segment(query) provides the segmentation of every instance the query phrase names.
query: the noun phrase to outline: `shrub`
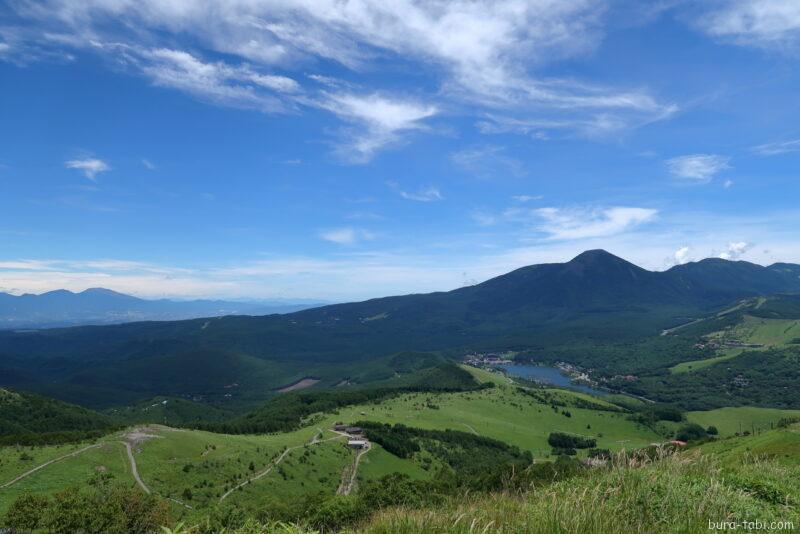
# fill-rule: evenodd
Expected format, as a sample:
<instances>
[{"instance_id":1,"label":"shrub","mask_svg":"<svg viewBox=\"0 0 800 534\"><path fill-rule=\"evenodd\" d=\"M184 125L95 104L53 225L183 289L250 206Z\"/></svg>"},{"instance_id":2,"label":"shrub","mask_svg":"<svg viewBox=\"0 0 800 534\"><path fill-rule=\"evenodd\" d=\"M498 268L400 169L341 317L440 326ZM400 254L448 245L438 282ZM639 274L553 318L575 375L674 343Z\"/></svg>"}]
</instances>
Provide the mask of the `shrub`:
<instances>
[{"instance_id":1,"label":"shrub","mask_svg":"<svg viewBox=\"0 0 800 534\"><path fill-rule=\"evenodd\" d=\"M548 438L548 443L555 449L581 449L596 447L596 441L594 438L590 438L558 432L552 432Z\"/></svg>"}]
</instances>

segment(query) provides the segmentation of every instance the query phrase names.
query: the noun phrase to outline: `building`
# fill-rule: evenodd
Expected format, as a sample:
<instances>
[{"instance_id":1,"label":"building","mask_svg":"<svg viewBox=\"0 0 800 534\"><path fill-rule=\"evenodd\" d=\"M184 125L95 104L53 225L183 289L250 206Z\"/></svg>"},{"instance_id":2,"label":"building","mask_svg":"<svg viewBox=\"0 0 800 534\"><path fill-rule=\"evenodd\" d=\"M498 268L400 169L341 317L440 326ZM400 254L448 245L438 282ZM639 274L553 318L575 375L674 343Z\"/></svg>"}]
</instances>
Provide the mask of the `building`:
<instances>
[{"instance_id":1,"label":"building","mask_svg":"<svg viewBox=\"0 0 800 534\"><path fill-rule=\"evenodd\" d=\"M362 449L366 447L367 445L367 441L365 440L349 440L347 444L348 448L358 449Z\"/></svg>"},{"instance_id":2,"label":"building","mask_svg":"<svg viewBox=\"0 0 800 534\"><path fill-rule=\"evenodd\" d=\"M358 435L362 434L363 430L359 427L358 427L352 426L354 427L347 427L345 430L346 433L353 435Z\"/></svg>"},{"instance_id":3,"label":"building","mask_svg":"<svg viewBox=\"0 0 800 534\"><path fill-rule=\"evenodd\" d=\"M334 430L337 431L342 432L346 430L347 427L348 426L342 423L336 423L333 427Z\"/></svg>"}]
</instances>

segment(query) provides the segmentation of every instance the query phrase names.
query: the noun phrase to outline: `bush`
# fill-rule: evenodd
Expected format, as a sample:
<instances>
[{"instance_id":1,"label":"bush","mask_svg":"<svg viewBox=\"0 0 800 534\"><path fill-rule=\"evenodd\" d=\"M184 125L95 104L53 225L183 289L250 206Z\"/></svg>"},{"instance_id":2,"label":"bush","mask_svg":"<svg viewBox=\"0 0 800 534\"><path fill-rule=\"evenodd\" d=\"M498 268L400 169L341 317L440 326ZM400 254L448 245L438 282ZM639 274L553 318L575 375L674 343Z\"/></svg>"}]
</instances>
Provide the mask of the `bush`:
<instances>
[{"instance_id":1,"label":"bush","mask_svg":"<svg viewBox=\"0 0 800 534\"><path fill-rule=\"evenodd\" d=\"M706 429L706 433L709 435L715 436L718 435L718 430L714 425L710 426Z\"/></svg>"},{"instance_id":2,"label":"bush","mask_svg":"<svg viewBox=\"0 0 800 534\"><path fill-rule=\"evenodd\" d=\"M596 441L594 438L590 438L558 432L554 432L549 435L548 440L549 445L555 449L581 449L596 447Z\"/></svg>"},{"instance_id":3,"label":"bush","mask_svg":"<svg viewBox=\"0 0 800 534\"><path fill-rule=\"evenodd\" d=\"M676 439L687 442L701 439L707 437L707 432L703 427L695 423L690 423L684 426L676 433Z\"/></svg>"},{"instance_id":4,"label":"bush","mask_svg":"<svg viewBox=\"0 0 800 534\"><path fill-rule=\"evenodd\" d=\"M5 525L17 531L70 532L100 532L114 534L142 534L160 531L160 526L171 524L168 505L157 498L129 488L114 486L88 489L68 488L48 497L29 495L24 495L15 500L9 508L4 521Z\"/></svg>"}]
</instances>

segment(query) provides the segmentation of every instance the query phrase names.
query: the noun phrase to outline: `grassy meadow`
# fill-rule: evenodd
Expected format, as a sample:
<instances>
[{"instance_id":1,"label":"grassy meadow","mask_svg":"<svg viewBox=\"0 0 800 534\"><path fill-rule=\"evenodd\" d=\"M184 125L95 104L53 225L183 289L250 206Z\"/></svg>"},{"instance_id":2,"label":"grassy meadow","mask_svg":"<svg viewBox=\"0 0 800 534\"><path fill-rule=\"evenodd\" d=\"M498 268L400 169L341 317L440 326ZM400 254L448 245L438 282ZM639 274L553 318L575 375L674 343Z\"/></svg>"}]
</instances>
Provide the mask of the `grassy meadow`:
<instances>
[{"instance_id":1,"label":"grassy meadow","mask_svg":"<svg viewBox=\"0 0 800 534\"><path fill-rule=\"evenodd\" d=\"M705 359L682 362L670 368L671 374L678 374L697 371L727 360L737 357L747 350L764 350L785 347L800 337L800 321L789 319L770 319L745 315L741 322L725 330L715 332L706 337L721 342L737 342L762 345L762 347L745 349L732 347L719 349L717 356Z\"/></svg>"}]
</instances>

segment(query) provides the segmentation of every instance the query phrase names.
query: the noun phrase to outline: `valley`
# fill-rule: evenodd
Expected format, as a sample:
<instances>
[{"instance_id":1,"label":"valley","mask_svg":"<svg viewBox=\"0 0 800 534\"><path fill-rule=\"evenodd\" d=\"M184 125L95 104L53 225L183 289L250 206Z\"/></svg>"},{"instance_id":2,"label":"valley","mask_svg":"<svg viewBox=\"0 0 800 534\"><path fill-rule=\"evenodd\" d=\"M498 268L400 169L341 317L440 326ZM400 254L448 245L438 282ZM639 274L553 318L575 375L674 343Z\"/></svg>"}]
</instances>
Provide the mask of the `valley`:
<instances>
[{"instance_id":1,"label":"valley","mask_svg":"<svg viewBox=\"0 0 800 534\"><path fill-rule=\"evenodd\" d=\"M234 317L0 333L2 364L0 399L0 524L43 524L87 503L101 503L120 519L147 499L147 514L129 518L158 526L186 525L198 534L255 527L255 532L305 531L377 532L446 530L458 532L464 518L486 530L604 532L610 524L590 520L590 509L599 508L629 529L657 532L663 518L651 517L633 502L641 491L658 493L664 515L695 532L706 509L725 515L756 510L765 517L797 517L792 504L800 491L778 473L798 470L797 425L800 420L800 344L800 300L797 282L780 270L712 259L653 274L602 251L588 251L568 263L533 266L447 293L395 297L263 317ZM554 499L579 511L567 515ZM721 476L733 477L719 488L712 482Z\"/></svg>"}]
</instances>

